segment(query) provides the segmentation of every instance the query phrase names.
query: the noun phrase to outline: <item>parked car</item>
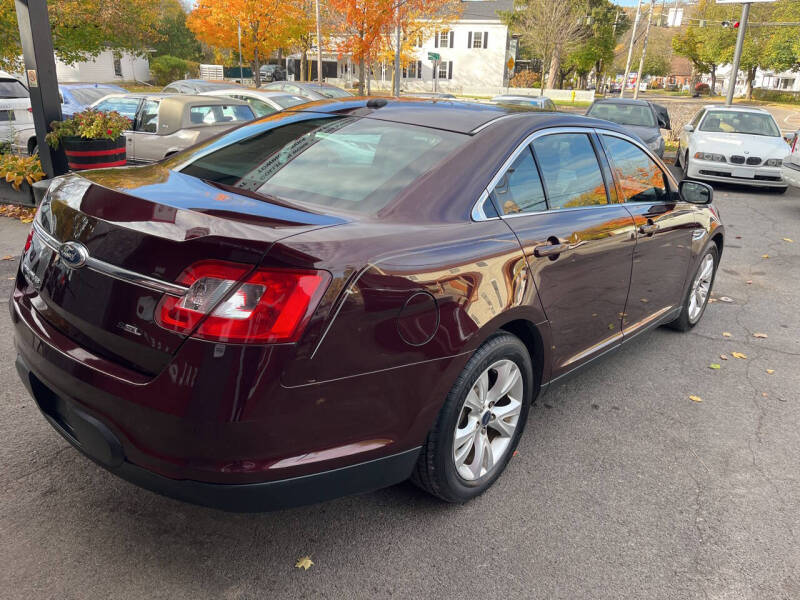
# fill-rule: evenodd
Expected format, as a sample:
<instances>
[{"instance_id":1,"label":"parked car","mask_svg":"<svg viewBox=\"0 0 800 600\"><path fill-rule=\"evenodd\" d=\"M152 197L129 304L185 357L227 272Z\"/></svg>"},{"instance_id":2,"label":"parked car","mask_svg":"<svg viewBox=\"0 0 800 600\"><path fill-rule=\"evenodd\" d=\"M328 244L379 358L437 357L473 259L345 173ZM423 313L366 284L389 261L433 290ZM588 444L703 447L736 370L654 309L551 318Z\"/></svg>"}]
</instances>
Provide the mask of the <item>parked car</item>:
<instances>
[{"instance_id":1,"label":"parked car","mask_svg":"<svg viewBox=\"0 0 800 600\"><path fill-rule=\"evenodd\" d=\"M272 64L262 65L259 70L260 77L262 81L269 82L285 80L286 76L285 70L280 65Z\"/></svg>"},{"instance_id":2,"label":"parked car","mask_svg":"<svg viewBox=\"0 0 800 600\"><path fill-rule=\"evenodd\" d=\"M588 116L613 122L622 125L630 132L637 136L645 142L649 148L661 158L664 152L665 142L661 134L660 129L671 129L667 108L645 100L620 98L595 100L586 112Z\"/></svg>"},{"instance_id":3,"label":"parked car","mask_svg":"<svg viewBox=\"0 0 800 600\"><path fill-rule=\"evenodd\" d=\"M784 157L783 162L782 174L786 182L790 185L800 188L800 129L786 138L790 146L790 153Z\"/></svg>"},{"instance_id":4,"label":"parked car","mask_svg":"<svg viewBox=\"0 0 800 600\"><path fill-rule=\"evenodd\" d=\"M244 122L251 120L256 116L245 101L204 96L152 94L116 94L105 97L92 107L105 112L116 111L132 120L133 129L125 133L127 160L131 164L155 162Z\"/></svg>"},{"instance_id":5,"label":"parked car","mask_svg":"<svg viewBox=\"0 0 800 600\"><path fill-rule=\"evenodd\" d=\"M204 92L199 95L212 95L216 97L222 97L231 98L248 102L256 117L260 117L269 115L281 110L309 102L309 99L303 96L295 95L284 92L273 92L259 89L237 88L231 88Z\"/></svg>"},{"instance_id":6,"label":"parked car","mask_svg":"<svg viewBox=\"0 0 800 600\"><path fill-rule=\"evenodd\" d=\"M25 85L9 74L0 71L0 143L10 143L16 149L15 135L21 128L28 129L33 127L30 98L28 90Z\"/></svg>"},{"instance_id":7,"label":"parked car","mask_svg":"<svg viewBox=\"0 0 800 600\"><path fill-rule=\"evenodd\" d=\"M97 101L106 96L113 93L127 93L127 90L119 86L111 84L87 83L67 83L58 85L61 98L61 103L62 117L67 118L72 117L75 113L83 111Z\"/></svg>"},{"instance_id":8,"label":"parked car","mask_svg":"<svg viewBox=\"0 0 800 600\"><path fill-rule=\"evenodd\" d=\"M455 95L449 93L433 92L408 92L402 94L402 97L416 98L423 99L456 99Z\"/></svg>"},{"instance_id":9,"label":"parked car","mask_svg":"<svg viewBox=\"0 0 800 600\"><path fill-rule=\"evenodd\" d=\"M225 81L211 81L199 79L186 79L175 81L169 84L162 89L162 93L173 94L197 94L208 91L214 90L227 89L232 87L236 87L237 84Z\"/></svg>"},{"instance_id":10,"label":"parked car","mask_svg":"<svg viewBox=\"0 0 800 600\"><path fill-rule=\"evenodd\" d=\"M682 167L685 178L772 188L781 193L786 191L787 185L782 173L782 163L787 151L787 145L773 116L764 109L754 107L707 105L698 112L689 124L685 125L679 137L676 165Z\"/></svg>"},{"instance_id":11,"label":"parked car","mask_svg":"<svg viewBox=\"0 0 800 600\"><path fill-rule=\"evenodd\" d=\"M509 94L496 96L490 102L511 106L523 106L527 108L548 111L557 111L556 106L550 98L543 96L538 96L516 95Z\"/></svg>"},{"instance_id":12,"label":"parked car","mask_svg":"<svg viewBox=\"0 0 800 600\"><path fill-rule=\"evenodd\" d=\"M321 84L310 82L282 81L261 85L261 89L272 91L281 91L286 93L305 96L311 100L352 97L351 93L345 90L329 84Z\"/></svg>"},{"instance_id":13,"label":"parked car","mask_svg":"<svg viewBox=\"0 0 800 600\"><path fill-rule=\"evenodd\" d=\"M531 402L549 386L661 323L685 332L703 316L723 246L723 231L708 184L677 180L648 148L619 125L575 115L522 111L482 104L380 99L315 102L257 121L154 165L82 172L54 180L38 213L17 273L10 304L19 374L49 423L82 452L121 477L169 496L226 509L255 511L307 503L411 480L441 499L460 503L483 493L500 476L520 439Z\"/></svg>"}]
</instances>

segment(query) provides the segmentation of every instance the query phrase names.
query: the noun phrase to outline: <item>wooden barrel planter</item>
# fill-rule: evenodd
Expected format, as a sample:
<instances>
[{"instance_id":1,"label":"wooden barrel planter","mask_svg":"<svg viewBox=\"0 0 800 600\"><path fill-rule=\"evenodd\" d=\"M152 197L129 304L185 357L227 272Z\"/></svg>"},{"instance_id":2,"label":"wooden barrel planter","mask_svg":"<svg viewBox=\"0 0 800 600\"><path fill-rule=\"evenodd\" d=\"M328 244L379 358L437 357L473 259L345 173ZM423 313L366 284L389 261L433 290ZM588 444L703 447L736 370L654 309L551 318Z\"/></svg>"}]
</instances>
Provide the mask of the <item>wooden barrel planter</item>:
<instances>
[{"instance_id":1,"label":"wooden barrel planter","mask_svg":"<svg viewBox=\"0 0 800 600\"><path fill-rule=\"evenodd\" d=\"M115 140L101 139L87 139L79 137L64 137L62 142L69 168L73 170L81 170L122 166L126 165L126 139L123 135Z\"/></svg>"}]
</instances>

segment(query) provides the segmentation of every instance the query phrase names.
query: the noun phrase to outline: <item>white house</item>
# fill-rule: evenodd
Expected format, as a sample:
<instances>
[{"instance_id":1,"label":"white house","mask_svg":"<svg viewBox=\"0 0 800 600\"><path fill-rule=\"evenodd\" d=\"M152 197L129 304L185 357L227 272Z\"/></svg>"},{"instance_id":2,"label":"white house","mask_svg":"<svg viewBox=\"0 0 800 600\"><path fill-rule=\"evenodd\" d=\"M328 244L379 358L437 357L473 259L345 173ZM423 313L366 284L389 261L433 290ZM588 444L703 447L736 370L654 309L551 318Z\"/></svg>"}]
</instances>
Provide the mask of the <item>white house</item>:
<instances>
[{"instance_id":1,"label":"white house","mask_svg":"<svg viewBox=\"0 0 800 600\"><path fill-rule=\"evenodd\" d=\"M753 87L772 90L796 92L800 92L800 72L786 71L778 73L770 71L763 71L758 68L753 83ZM722 65L717 70L717 89L718 93L726 94L728 88L731 70L731 65ZM744 71L739 71L734 92L736 96L743 96L745 93L746 79ZM710 84L710 76L705 74L702 78L703 81Z\"/></svg>"},{"instance_id":2,"label":"white house","mask_svg":"<svg viewBox=\"0 0 800 600\"><path fill-rule=\"evenodd\" d=\"M507 63L509 57L516 55L516 40L511 39L508 29L499 16L499 11L509 11L513 9L513 0L461 0L462 16L445 30L439 31L428 39L421 40L415 51L416 59L403 68L402 91L432 91L460 93L497 94L506 83L509 69ZM336 78L326 77L330 82L347 85L358 76L348 56L338 61ZM374 74L370 86L380 89L390 89L393 65L386 63ZM438 54L441 59L435 63L428 58L430 54ZM328 55L329 60L335 57Z\"/></svg>"},{"instance_id":3,"label":"white house","mask_svg":"<svg viewBox=\"0 0 800 600\"><path fill-rule=\"evenodd\" d=\"M56 71L58 80L63 83L72 82L87 82L110 83L117 81L146 81L150 80L149 60L147 56L140 56L125 52L118 52L110 50L104 50L94 59L69 65L65 64L56 58Z\"/></svg>"}]
</instances>

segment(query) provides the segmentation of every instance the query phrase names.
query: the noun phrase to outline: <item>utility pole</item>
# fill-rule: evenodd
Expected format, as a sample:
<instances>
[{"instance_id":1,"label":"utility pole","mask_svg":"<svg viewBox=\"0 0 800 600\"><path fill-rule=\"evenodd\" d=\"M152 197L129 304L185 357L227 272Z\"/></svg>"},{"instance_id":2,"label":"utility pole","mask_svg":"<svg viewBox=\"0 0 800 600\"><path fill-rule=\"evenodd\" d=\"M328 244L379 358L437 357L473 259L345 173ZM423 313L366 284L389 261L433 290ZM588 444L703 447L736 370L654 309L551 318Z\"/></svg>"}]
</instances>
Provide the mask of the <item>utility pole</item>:
<instances>
[{"instance_id":1,"label":"utility pole","mask_svg":"<svg viewBox=\"0 0 800 600\"><path fill-rule=\"evenodd\" d=\"M641 84L645 58L648 44L648 40L654 8L654 0L651 0L650 7L643 45L641 57L640 59L636 85L634 89L633 99L638 99L640 85Z\"/></svg>"},{"instance_id":2,"label":"utility pole","mask_svg":"<svg viewBox=\"0 0 800 600\"><path fill-rule=\"evenodd\" d=\"M750 3L744 3L743 7L735 49L732 67L731 68L730 79L726 97L726 105L729 106L732 104L738 74L746 28L750 9Z\"/></svg>"},{"instance_id":3,"label":"utility pole","mask_svg":"<svg viewBox=\"0 0 800 600\"><path fill-rule=\"evenodd\" d=\"M636 33L640 17L642 0L638 0L634 23L631 34L631 38L626 63L625 73L620 92L620 99L624 96L625 89L630 71L633 51L636 37Z\"/></svg>"},{"instance_id":4,"label":"utility pole","mask_svg":"<svg viewBox=\"0 0 800 600\"><path fill-rule=\"evenodd\" d=\"M239 62L240 80L240 84L244 86L243 78L242 55L241 25L238 21L238 27L237 31L238 35L238 50ZM259 85L260 83L260 73L259 75Z\"/></svg>"},{"instance_id":5,"label":"utility pole","mask_svg":"<svg viewBox=\"0 0 800 600\"><path fill-rule=\"evenodd\" d=\"M317 65L318 69L317 80L319 84L322 84L322 51L321 46L322 42L321 33L319 0L315 0L316 26L317 48Z\"/></svg>"},{"instance_id":6,"label":"utility pole","mask_svg":"<svg viewBox=\"0 0 800 600\"><path fill-rule=\"evenodd\" d=\"M400 82L401 74L400 62L401 46L401 36L400 13L399 3L395 9L395 16L397 21L396 26L396 47L394 65L394 72L395 70L394 80L395 84L393 92L395 96L400 97L401 80Z\"/></svg>"}]
</instances>

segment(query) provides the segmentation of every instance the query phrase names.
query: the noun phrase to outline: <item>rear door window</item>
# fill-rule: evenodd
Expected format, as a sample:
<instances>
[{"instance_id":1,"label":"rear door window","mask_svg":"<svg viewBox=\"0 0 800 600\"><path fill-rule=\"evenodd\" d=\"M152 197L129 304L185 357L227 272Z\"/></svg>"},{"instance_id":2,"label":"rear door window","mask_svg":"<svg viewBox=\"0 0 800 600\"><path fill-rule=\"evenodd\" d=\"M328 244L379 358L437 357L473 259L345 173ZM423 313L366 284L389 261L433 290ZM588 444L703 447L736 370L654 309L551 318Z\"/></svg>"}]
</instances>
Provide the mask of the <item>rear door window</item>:
<instances>
[{"instance_id":1,"label":"rear door window","mask_svg":"<svg viewBox=\"0 0 800 600\"><path fill-rule=\"evenodd\" d=\"M562 133L545 135L535 140L532 145L542 173L550 209L560 209L609 204L605 184L594 148L587 134L583 133Z\"/></svg>"},{"instance_id":2,"label":"rear door window","mask_svg":"<svg viewBox=\"0 0 800 600\"><path fill-rule=\"evenodd\" d=\"M207 106L192 106L189 112L190 120L193 125L214 125L224 123L249 121L254 117L252 109L248 106L238 105L211 105Z\"/></svg>"},{"instance_id":3,"label":"rear door window","mask_svg":"<svg viewBox=\"0 0 800 600\"><path fill-rule=\"evenodd\" d=\"M667 201L669 197L665 174L651 158L643 151L632 143L615 136L603 135L602 137L625 202L649 202L654 203Z\"/></svg>"},{"instance_id":4,"label":"rear door window","mask_svg":"<svg viewBox=\"0 0 800 600\"><path fill-rule=\"evenodd\" d=\"M498 211L503 215L546 210L547 206L541 180L529 146L525 148L495 186L490 195Z\"/></svg>"},{"instance_id":5,"label":"rear door window","mask_svg":"<svg viewBox=\"0 0 800 600\"><path fill-rule=\"evenodd\" d=\"M136 129L137 131L151 133L157 133L158 129L158 115L159 101L153 100L144 100Z\"/></svg>"},{"instance_id":6,"label":"rear door window","mask_svg":"<svg viewBox=\"0 0 800 600\"><path fill-rule=\"evenodd\" d=\"M106 113L115 111L133 121L135 119L140 100L137 98L109 98L98 103L95 107L95 109Z\"/></svg>"}]
</instances>

